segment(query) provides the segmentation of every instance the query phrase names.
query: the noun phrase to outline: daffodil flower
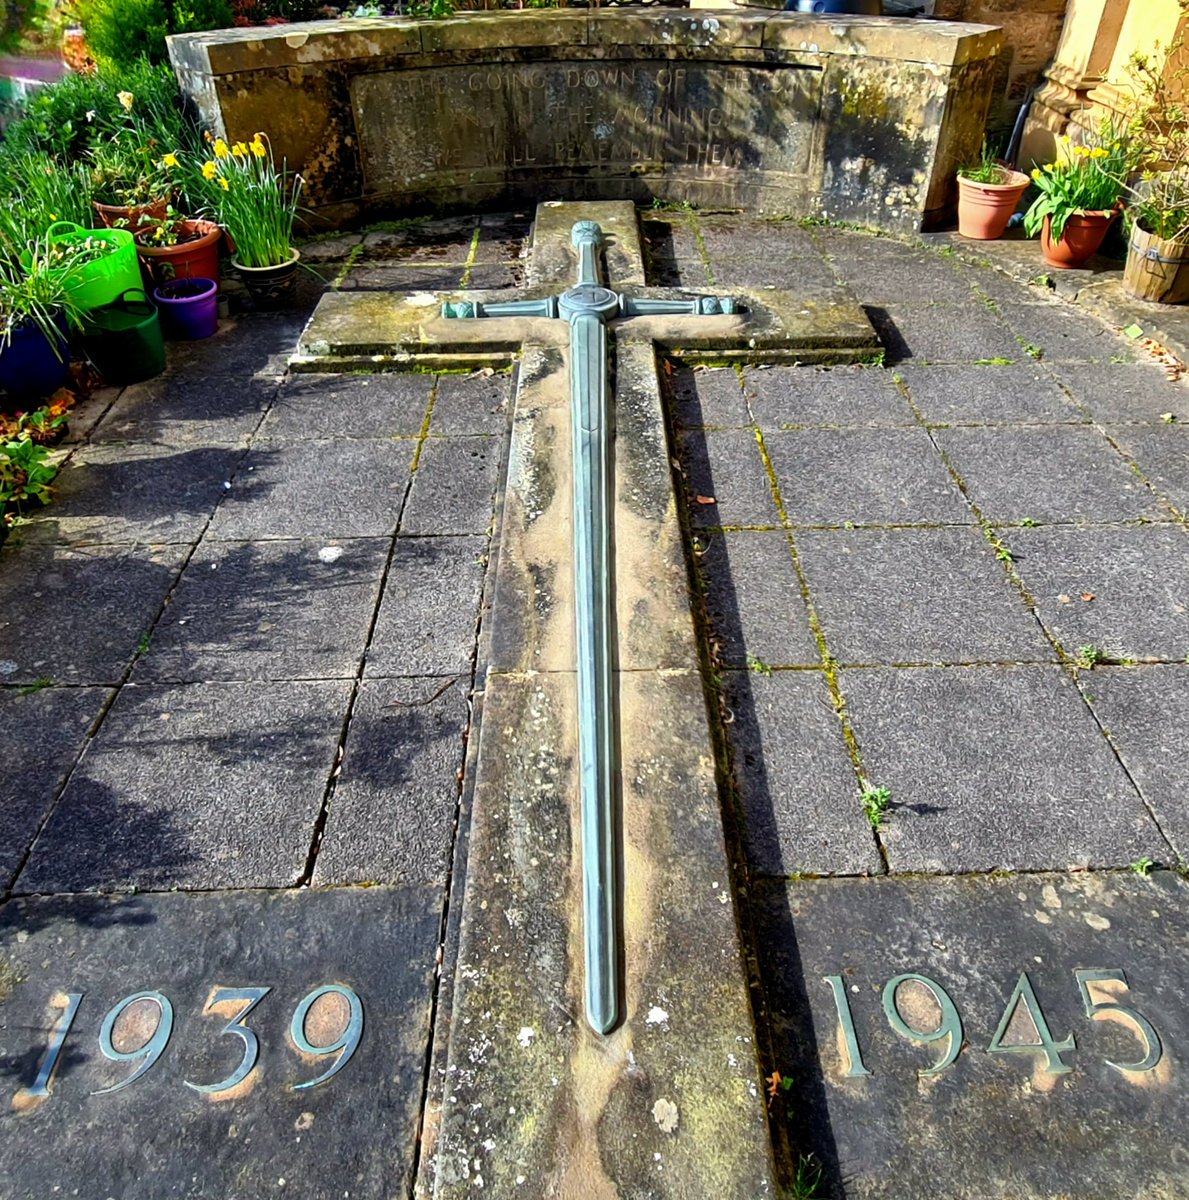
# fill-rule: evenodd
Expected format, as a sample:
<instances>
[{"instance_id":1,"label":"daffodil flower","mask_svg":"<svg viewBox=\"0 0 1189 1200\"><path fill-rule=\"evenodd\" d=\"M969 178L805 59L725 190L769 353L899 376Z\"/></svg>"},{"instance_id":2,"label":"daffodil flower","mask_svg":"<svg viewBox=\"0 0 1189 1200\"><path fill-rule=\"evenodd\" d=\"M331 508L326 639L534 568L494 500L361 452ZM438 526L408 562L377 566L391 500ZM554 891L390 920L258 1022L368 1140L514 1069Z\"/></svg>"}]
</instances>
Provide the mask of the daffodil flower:
<instances>
[{"instance_id":1,"label":"daffodil flower","mask_svg":"<svg viewBox=\"0 0 1189 1200\"><path fill-rule=\"evenodd\" d=\"M250 146L252 153L258 158L266 157L267 151L263 143L258 140L254 140Z\"/></svg>"},{"instance_id":2,"label":"daffodil flower","mask_svg":"<svg viewBox=\"0 0 1189 1200\"><path fill-rule=\"evenodd\" d=\"M230 152L226 142L222 138L218 138L214 143L214 152L217 158L225 158L229 156Z\"/></svg>"},{"instance_id":3,"label":"daffodil flower","mask_svg":"<svg viewBox=\"0 0 1189 1200\"><path fill-rule=\"evenodd\" d=\"M217 165L213 160L209 160L203 164L202 173L205 180L212 180L217 174Z\"/></svg>"},{"instance_id":4,"label":"daffodil flower","mask_svg":"<svg viewBox=\"0 0 1189 1200\"><path fill-rule=\"evenodd\" d=\"M232 146L231 153L236 157L245 157L247 154L247 147L245 143L241 142L237 142Z\"/></svg>"},{"instance_id":5,"label":"daffodil flower","mask_svg":"<svg viewBox=\"0 0 1189 1200\"><path fill-rule=\"evenodd\" d=\"M167 168L174 168L179 165L178 160L175 154L171 152L164 155L162 159L162 165Z\"/></svg>"},{"instance_id":6,"label":"daffodil flower","mask_svg":"<svg viewBox=\"0 0 1189 1200\"><path fill-rule=\"evenodd\" d=\"M229 191L229 185L226 179L222 177L219 177L218 181L220 185L224 191Z\"/></svg>"},{"instance_id":7,"label":"daffodil flower","mask_svg":"<svg viewBox=\"0 0 1189 1200\"><path fill-rule=\"evenodd\" d=\"M133 105L135 99L134 94L128 91L121 91L117 93L117 100L126 111L130 111Z\"/></svg>"}]
</instances>

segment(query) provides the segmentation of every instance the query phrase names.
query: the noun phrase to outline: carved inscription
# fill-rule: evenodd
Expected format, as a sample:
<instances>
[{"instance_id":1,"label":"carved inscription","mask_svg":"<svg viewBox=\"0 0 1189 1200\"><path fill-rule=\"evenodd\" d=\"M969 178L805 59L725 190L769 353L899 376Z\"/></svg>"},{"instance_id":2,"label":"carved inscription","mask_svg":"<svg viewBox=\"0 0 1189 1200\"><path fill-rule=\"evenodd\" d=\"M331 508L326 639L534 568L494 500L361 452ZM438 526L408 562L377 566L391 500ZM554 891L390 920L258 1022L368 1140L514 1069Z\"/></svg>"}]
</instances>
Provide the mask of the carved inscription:
<instances>
[{"instance_id":1,"label":"carved inscription","mask_svg":"<svg viewBox=\"0 0 1189 1200\"><path fill-rule=\"evenodd\" d=\"M593 167L633 174L665 168L712 175L748 168L803 175L811 169L811 127L820 106L821 71L810 68L691 63L680 65L660 61L625 64L583 63L507 64L400 71L358 77L353 83L353 106L364 155L365 178L370 192L430 186L465 172L476 182L514 172Z\"/></svg>"},{"instance_id":2,"label":"carved inscription","mask_svg":"<svg viewBox=\"0 0 1189 1200\"><path fill-rule=\"evenodd\" d=\"M351 988L331 983L312 990L296 1005L289 1028L291 1047L314 1071L333 1055L331 1063L313 1077L290 1085L295 1092L326 1083L347 1065L360 1044L364 1029L363 1001ZM161 991L147 990L127 995L108 1010L99 1027L98 1042L100 1052L109 1062L135 1064L130 1072L109 1085L91 1090L91 1096L105 1096L128 1088L150 1071L166 1051L174 1030L175 1014L172 1002ZM231 1097L257 1067L261 1046L257 1035L248 1024L249 1015L270 993L271 987L214 988L202 1016L230 1018L214 1036L236 1038L242 1045L242 1057L231 1073L219 1081L183 1081L191 1090L214 1098ZM13 1097L12 1108L25 1112L51 1095L54 1076L84 998L84 993L63 993L53 998L50 1007L61 1011L51 1030L34 1080Z\"/></svg>"},{"instance_id":3,"label":"carved inscription","mask_svg":"<svg viewBox=\"0 0 1189 1200\"><path fill-rule=\"evenodd\" d=\"M967 1044L962 1021L954 1000L940 983L922 974L907 972L889 979L882 989L881 1006L889 1027L900 1037L918 1046L941 1045L941 1055L917 1071L921 1078L940 1074L953 1064ZM1032 1056L1037 1070L1046 1075L1068 1075L1073 1069L1063 1056L1077 1050L1074 1033L1055 1038L1027 972L1020 973L996 1029L985 1046L985 1053ZM1123 971L1076 969L1073 973L1086 1017L1093 1021L1118 1021L1137 1040L1140 1055L1132 1062L1107 1061L1107 1065L1130 1081L1156 1068L1164 1055L1159 1033L1134 1007L1116 1002L1129 989ZM838 1021L845 1077L866 1077L874 1074L864 1062L846 984L840 975L822 977L831 989Z\"/></svg>"}]
</instances>

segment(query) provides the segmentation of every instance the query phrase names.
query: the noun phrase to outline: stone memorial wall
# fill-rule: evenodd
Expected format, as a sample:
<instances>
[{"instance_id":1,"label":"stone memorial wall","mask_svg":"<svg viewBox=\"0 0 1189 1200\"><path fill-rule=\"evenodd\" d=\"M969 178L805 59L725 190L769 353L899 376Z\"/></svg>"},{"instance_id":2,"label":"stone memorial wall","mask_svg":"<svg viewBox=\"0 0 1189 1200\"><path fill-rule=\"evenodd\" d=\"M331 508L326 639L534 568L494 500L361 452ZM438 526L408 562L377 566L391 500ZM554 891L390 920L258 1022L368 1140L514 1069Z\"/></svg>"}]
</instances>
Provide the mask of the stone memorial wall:
<instances>
[{"instance_id":1,"label":"stone memorial wall","mask_svg":"<svg viewBox=\"0 0 1189 1200\"><path fill-rule=\"evenodd\" d=\"M664 200L851 221L902 231L942 220L954 200L954 168L979 152L1002 38L989 26L889 18L823 17L754 11L556 11L473 15L438 21L359 19L185 35L169 39L173 66L209 130L233 140L267 129L277 153L306 175L305 204L325 221L550 198Z\"/></svg>"}]
</instances>

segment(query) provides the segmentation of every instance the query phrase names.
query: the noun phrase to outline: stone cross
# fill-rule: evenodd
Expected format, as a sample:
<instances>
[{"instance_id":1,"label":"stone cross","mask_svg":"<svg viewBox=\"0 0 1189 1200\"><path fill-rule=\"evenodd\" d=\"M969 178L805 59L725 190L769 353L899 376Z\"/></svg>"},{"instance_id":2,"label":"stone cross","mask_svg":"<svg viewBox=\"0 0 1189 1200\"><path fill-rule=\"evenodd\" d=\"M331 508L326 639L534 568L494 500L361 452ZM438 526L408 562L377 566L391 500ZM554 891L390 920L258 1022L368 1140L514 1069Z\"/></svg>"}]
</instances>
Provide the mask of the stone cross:
<instances>
[{"instance_id":1,"label":"stone cross","mask_svg":"<svg viewBox=\"0 0 1189 1200\"><path fill-rule=\"evenodd\" d=\"M615 744L613 668L614 640L611 547L613 516L608 503L611 417L607 322L617 317L735 314L736 300L725 297L633 297L604 287L599 253L604 237L597 221L579 220L570 233L579 259L577 284L560 294L539 299L498 302L454 301L442 305L444 318L537 317L568 320L570 332L570 385L573 477L574 563L584 915L585 1004L587 1021L597 1033L605 1034L618 1022L620 993L616 910L615 783L618 771Z\"/></svg>"}]
</instances>

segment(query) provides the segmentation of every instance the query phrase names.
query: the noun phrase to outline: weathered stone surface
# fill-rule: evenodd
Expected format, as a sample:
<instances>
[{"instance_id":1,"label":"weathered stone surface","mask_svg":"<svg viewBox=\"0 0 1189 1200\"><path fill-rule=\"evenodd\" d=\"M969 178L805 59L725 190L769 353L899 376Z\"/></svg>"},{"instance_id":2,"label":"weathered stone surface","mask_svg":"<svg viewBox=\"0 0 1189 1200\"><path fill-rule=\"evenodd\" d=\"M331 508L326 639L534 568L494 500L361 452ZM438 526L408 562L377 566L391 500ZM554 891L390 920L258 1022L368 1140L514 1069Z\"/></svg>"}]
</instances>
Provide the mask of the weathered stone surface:
<instances>
[{"instance_id":1,"label":"weathered stone surface","mask_svg":"<svg viewBox=\"0 0 1189 1200\"><path fill-rule=\"evenodd\" d=\"M169 682L353 678L364 651L390 544L385 538L322 541L274 540L247 542L209 540L196 549L134 669L133 682Z\"/></svg>"},{"instance_id":2,"label":"weathered stone surface","mask_svg":"<svg viewBox=\"0 0 1189 1200\"><path fill-rule=\"evenodd\" d=\"M913 425L916 419L891 378L891 373L874 368L856 367L821 369L777 368L744 371L744 386L749 408L757 424L763 428L813 426Z\"/></svg>"},{"instance_id":3,"label":"weathered stone surface","mask_svg":"<svg viewBox=\"0 0 1189 1200\"><path fill-rule=\"evenodd\" d=\"M1189 663L1138 668L1096 668L1091 675L1083 677L1083 692L1119 752L1123 762L1179 857L1189 852L1189 817L1183 799L1189 792L1189 761L1181 750L1189 740Z\"/></svg>"},{"instance_id":4,"label":"weathered stone surface","mask_svg":"<svg viewBox=\"0 0 1189 1200\"><path fill-rule=\"evenodd\" d=\"M822 671L777 671L768 676L752 672L732 672L725 678L724 693L734 720L731 730L734 775L743 811L743 835L750 867L754 874L783 876L795 873L852 874L878 872L882 866L876 842L859 802L859 786Z\"/></svg>"},{"instance_id":5,"label":"weathered stone surface","mask_svg":"<svg viewBox=\"0 0 1189 1200\"><path fill-rule=\"evenodd\" d=\"M785 531L740 531L699 535L699 568L704 582L706 608L722 662L740 667L756 662L765 667L818 664L821 656L800 596L801 588Z\"/></svg>"},{"instance_id":6,"label":"weathered stone surface","mask_svg":"<svg viewBox=\"0 0 1189 1200\"><path fill-rule=\"evenodd\" d=\"M935 432L936 440L949 457L966 488L971 501L992 521L1032 520L1046 522L1114 521L1162 515L1155 497L1096 429L1062 426L1053 428L996 430L950 429Z\"/></svg>"},{"instance_id":7,"label":"weathered stone surface","mask_svg":"<svg viewBox=\"0 0 1189 1200\"><path fill-rule=\"evenodd\" d=\"M1189 426L1173 425L1162 422L1157 426L1138 428L1112 428L1107 431L1125 453L1135 460L1141 472L1157 493L1171 503L1173 507L1183 515L1189 516Z\"/></svg>"},{"instance_id":8,"label":"weathered stone surface","mask_svg":"<svg viewBox=\"0 0 1189 1200\"><path fill-rule=\"evenodd\" d=\"M401 679L370 679L362 685L355 703L340 774L330 801L328 818L316 860L314 884L374 883L431 884L443 889L447 881L455 833L465 735L468 725L469 672L457 682L436 677Z\"/></svg>"},{"instance_id":9,"label":"weathered stone surface","mask_svg":"<svg viewBox=\"0 0 1189 1200\"><path fill-rule=\"evenodd\" d=\"M228 540L303 537L378 537L394 532L408 483L408 472L416 444L414 439L273 441L262 439L255 443L207 531L209 537Z\"/></svg>"},{"instance_id":10,"label":"weathered stone surface","mask_svg":"<svg viewBox=\"0 0 1189 1200\"><path fill-rule=\"evenodd\" d=\"M794 524L815 525L870 524L970 524L975 520L923 429L854 429L808 430L766 433L765 442L788 517Z\"/></svg>"},{"instance_id":11,"label":"weathered stone surface","mask_svg":"<svg viewBox=\"0 0 1189 1200\"><path fill-rule=\"evenodd\" d=\"M1072 310L1064 304L1052 303L1048 305L1000 305L999 310L1007 324L1021 339L1041 352L1045 361L1062 361L1107 363L1112 359L1130 361L1134 355L1133 343L1112 328L1086 313Z\"/></svg>"},{"instance_id":12,"label":"weathered stone surface","mask_svg":"<svg viewBox=\"0 0 1189 1200\"><path fill-rule=\"evenodd\" d=\"M430 433L437 436L460 434L501 434L505 432L509 419L512 384L510 373L492 374L477 373L470 376L444 375L437 378Z\"/></svg>"},{"instance_id":13,"label":"weathered stone surface","mask_svg":"<svg viewBox=\"0 0 1189 1200\"><path fill-rule=\"evenodd\" d=\"M812 599L830 652L840 663L968 663L982 661L1055 661L1055 654L1023 600L1007 578L990 545L977 529L965 526L940 529L915 529L807 531L797 534L797 547Z\"/></svg>"},{"instance_id":14,"label":"weathered stone surface","mask_svg":"<svg viewBox=\"0 0 1189 1200\"><path fill-rule=\"evenodd\" d=\"M211 129L237 137L269 123L275 149L306 176L308 204L325 215L536 199L545 191L558 197L662 199L823 214L905 230L952 205L954 167L976 154L989 103L1002 35L987 26L731 11L708 13L589 11L469 15L452 19L367 26L356 20L263 31L182 35L171 40L171 54L185 89Z\"/></svg>"},{"instance_id":15,"label":"weathered stone surface","mask_svg":"<svg viewBox=\"0 0 1189 1200\"><path fill-rule=\"evenodd\" d=\"M496 438L485 436L429 438L422 445L410 492L401 520L401 532L421 535L444 534L484 534L491 530L495 489L500 465L501 445Z\"/></svg>"},{"instance_id":16,"label":"weathered stone surface","mask_svg":"<svg viewBox=\"0 0 1189 1200\"><path fill-rule=\"evenodd\" d=\"M1057 363L1052 371L1069 390L1074 400L1085 407L1098 420L1105 423L1139 422L1144 423L1163 422L1162 414L1171 412L1175 420L1189 422L1189 398L1184 387L1170 381L1161 368L1151 363L1121 364L1100 363L1092 365Z\"/></svg>"},{"instance_id":17,"label":"weathered stone surface","mask_svg":"<svg viewBox=\"0 0 1189 1200\"><path fill-rule=\"evenodd\" d=\"M486 701L469 851L470 903L465 908L432 1195L442 1199L474 1195L481 1178L485 1196L516 1197L530 1180L535 1191L568 1200L644 1194L677 1200L696 1195L751 1200L773 1195L767 1130L759 1091L750 1012L740 967L712 760L696 748L708 746L701 682L693 673L621 672L618 677L622 746L624 1021L606 1038L590 1033L582 1014L581 880L577 864L576 694L572 675L491 676ZM478 900L498 894L499 904Z\"/></svg>"},{"instance_id":18,"label":"weathered stone surface","mask_svg":"<svg viewBox=\"0 0 1189 1200\"><path fill-rule=\"evenodd\" d=\"M569 285L575 280L575 261L571 238L572 225L577 218L575 205L558 202L546 202L537 206L533 232L533 246L527 276L528 284ZM584 219L596 221L604 233L603 255L608 279L617 287L643 286L645 281L639 222L633 206L621 203L592 202L581 206Z\"/></svg>"},{"instance_id":19,"label":"weathered stone surface","mask_svg":"<svg viewBox=\"0 0 1189 1200\"><path fill-rule=\"evenodd\" d=\"M292 886L304 872L350 693L349 682L314 682L125 687L115 701L80 768L75 771L15 886L18 893L92 890Z\"/></svg>"},{"instance_id":20,"label":"weathered stone surface","mask_svg":"<svg viewBox=\"0 0 1189 1200\"><path fill-rule=\"evenodd\" d=\"M674 411L680 427L741 428L751 425L751 415L745 402L737 367L699 369L677 368L670 377L669 388L674 405Z\"/></svg>"},{"instance_id":21,"label":"weathered stone surface","mask_svg":"<svg viewBox=\"0 0 1189 1200\"><path fill-rule=\"evenodd\" d=\"M793 1082L786 1107L802 1152L812 1152L824 1168L822 1194L876 1200L943 1194L956 1200L1175 1197L1184 1189L1187 1103L1178 1075L1186 1028L1183 967L1189 944L1187 889L1175 876L1078 873L987 878L765 882L756 887L767 1000L772 1012L781 1074ZM895 1033L881 1004L889 981L905 972L921 973L946 990L962 1025L954 1043L944 1035L927 1045ZM929 1037L939 1028L940 1009L925 986L910 979L893 991L902 1022ZM1009 1000L1024 971L1053 1040L1076 1042L1049 1059L1039 1048L1035 1020ZM856 1074L827 976L840 980L865 1075ZM1128 1009L1149 1023L1160 1043L1160 1062L1145 1072L1126 1069L1145 1058L1146 1039ZM1003 1034L1005 1054L988 1052L1008 1008L1017 1014ZM1124 1007L1088 1015L1084 1005ZM1079 995L1078 970L1082 972L1088 1000ZM952 1053L956 1061L930 1075ZM1095 982L1094 970L1116 974Z\"/></svg>"},{"instance_id":22,"label":"weathered stone surface","mask_svg":"<svg viewBox=\"0 0 1189 1200\"><path fill-rule=\"evenodd\" d=\"M105 704L110 701L111 692L104 688L46 688L34 691L13 687L0 688L0 758L5 764L4 778L0 788L0 890L6 890L84 746L89 731ZM29 746L37 746L37 755L28 754Z\"/></svg>"},{"instance_id":23,"label":"weathered stone surface","mask_svg":"<svg viewBox=\"0 0 1189 1200\"><path fill-rule=\"evenodd\" d=\"M0 662L4 663L3 682L28 685L49 680L60 685L118 683L138 652L138 645L154 626L187 554L186 546L97 546L81 549L33 545L7 547L0 557Z\"/></svg>"},{"instance_id":24,"label":"weathered stone surface","mask_svg":"<svg viewBox=\"0 0 1189 1200\"><path fill-rule=\"evenodd\" d=\"M483 537L398 537L368 652L367 675L376 676L469 675L471 670L479 608L487 560L488 540Z\"/></svg>"},{"instance_id":25,"label":"weathered stone surface","mask_svg":"<svg viewBox=\"0 0 1189 1200\"><path fill-rule=\"evenodd\" d=\"M347 376L331 375L305 375L285 381L260 431L260 437L275 440L304 440L324 438L375 438L418 435L422 432L429 405L432 379L425 375L394 374Z\"/></svg>"},{"instance_id":26,"label":"weathered stone surface","mask_svg":"<svg viewBox=\"0 0 1189 1200\"><path fill-rule=\"evenodd\" d=\"M910 395L926 422L933 424L1084 423L1087 415L1063 394L1046 368L1031 361L1010 365L917 366L909 363L901 372Z\"/></svg>"},{"instance_id":27,"label":"weathered stone surface","mask_svg":"<svg viewBox=\"0 0 1189 1200\"><path fill-rule=\"evenodd\" d=\"M677 440L692 521L695 526L743 527L773 528L781 524L780 518L755 433L750 430L724 430L686 433ZM723 484L723 494L719 495L719 483ZM730 487L724 485L727 478L731 480Z\"/></svg>"},{"instance_id":28,"label":"weathered stone surface","mask_svg":"<svg viewBox=\"0 0 1189 1200\"><path fill-rule=\"evenodd\" d=\"M370 888L271 893L42 898L11 901L0 909L0 1170L8 1200L35 1200L58 1194L96 1200L109 1197L222 1196L254 1200L293 1193L312 1200L408 1194L415 1154L441 905L438 887ZM117 1093L94 1094L130 1078L140 1062L109 1062L96 1042L106 1012L141 990L157 990L173 1008L173 1028L164 1052L139 1080ZM337 1075L314 1087L304 1087L334 1066L337 1055L300 1055L291 1039L290 1024L303 998L330 983L351 988L363 1008L363 1035ZM82 997L46 1097L29 1095L69 992ZM346 1000L327 996L312 1005L304 1027L311 1044L332 1045L345 1027ZM114 1044L134 1048L153 1032L160 1010L151 1002L133 1006L116 1025ZM228 1079L244 1058L249 1038L259 1039L256 1064L239 1085L212 1095L192 1090ZM246 987L267 992L236 1029L249 999L219 998L219 990Z\"/></svg>"},{"instance_id":29,"label":"weathered stone surface","mask_svg":"<svg viewBox=\"0 0 1189 1200\"><path fill-rule=\"evenodd\" d=\"M885 308L868 308L868 314L887 350L889 362L973 363L979 360L1002 358L1015 362L1025 358L1025 351L1000 319L992 313L963 310L949 306L914 307L904 304L890 304Z\"/></svg>"},{"instance_id":30,"label":"weathered stone surface","mask_svg":"<svg viewBox=\"0 0 1189 1200\"><path fill-rule=\"evenodd\" d=\"M87 446L70 459L54 480L55 505L32 517L21 536L31 542L62 543L80 546L107 543L191 543L198 540L230 482L243 463L246 451L243 445L169 445L112 443Z\"/></svg>"},{"instance_id":31,"label":"weathered stone surface","mask_svg":"<svg viewBox=\"0 0 1189 1200\"><path fill-rule=\"evenodd\" d=\"M1157 861L1164 852L1164 839L1070 679L1056 666L843 670L839 681L871 785L889 788L892 796L881 837L895 871L941 871L1034 870L1126 866L1145 856Z\"/></svg>"},{"instance_id":32,"label":"weathered stone surface","mask_svg":"<svg viewBox=\"0 0 1189 1200\"><path fill-rule=\"evenodd\" d=\"M1007 539L1015 557L1015 567L1036 604L1042 621L1072 655L1085 645L1109 658L1159 659L1182 662L1189 647L1189 541L1183 529L1171 525L1013 529Z\"/></svg>"}]
</instances>

